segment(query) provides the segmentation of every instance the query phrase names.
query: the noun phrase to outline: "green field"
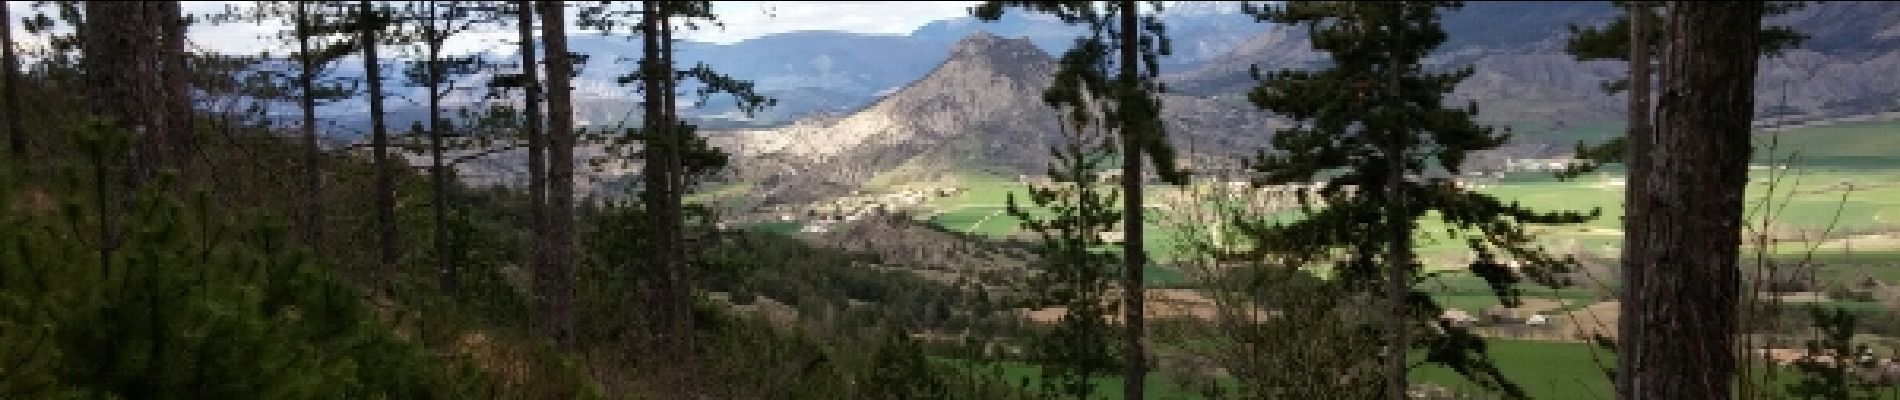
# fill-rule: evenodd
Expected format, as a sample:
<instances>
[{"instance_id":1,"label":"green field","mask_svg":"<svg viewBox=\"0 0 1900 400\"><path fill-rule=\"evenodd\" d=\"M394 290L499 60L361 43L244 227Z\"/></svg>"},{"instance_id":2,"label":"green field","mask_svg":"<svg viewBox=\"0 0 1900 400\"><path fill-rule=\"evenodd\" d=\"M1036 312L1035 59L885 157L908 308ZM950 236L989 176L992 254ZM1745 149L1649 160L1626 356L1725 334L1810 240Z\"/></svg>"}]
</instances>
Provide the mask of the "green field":
<instances>
[{"instance_id":1,"label":"green field","mask_svg":"<svg viewBox=\"0 0 1900 400\"><path fill-rule=\"evenodd\" d=\"M1827 230L1837 238L1841 232L1900 229L1900 121L1837 124L1760 136L1754 164L1762 167L1751 170L1747 213L1752 226L1770 218L1773 231L1791 235L1804 232L1818 239ZM1600 172L1561 182L1546 173L1518 173L1479 191L1541 211L1600 212L1599 217L1582 225L1531 227L1541 245L1558 254L1585 252L1601 257L1613 257L1620 247L1623 187L1612 183L1621 178L1621 170L1613 165ZM1021 234L1021 221L1004 210L1009 193L1027 206L1024 185L1011 179L975 174L960 177L958 185L966 192L931 202L930 222L951 230L1001 238ZM1856 247L1853 255L1833 256L1844 249L1823 247L1818 257L1825 261L1852 260L1862 265L1829 265L1823 276L1872 276L1888 282L1900 282L1900 266L1890 265L1900 259L1900 243L1882 247ZM1417 229L1418 251L1431 270L1463 268L1452 261L1467 257L1464 238L1447 232L1448 225L1430 216ZM1551 130L1544 128L1519 129L1521 135L1535 134L1546 140L1596 142L1621 132L1620 125L1598 124ZM1152 213L1145 238L1151 257L1164 261L1178 257L1175 245L1181 232L1163 222L1171 217ZM1769 246L1767 253L1781 260L1804 254L1814 243L1782 243ZM1485 300L1453 298L1461 295L1445 294L1447 303L1483 305ZM1792 160L1792 167L1779 171L1764 166ZM1150 194L1174 189L1156 186Z\"/></svg>"},{"instance_id":2,"label":"green field","mask_svg":"<svg viewBox=\"0 0 1900 400\"><path fill-rule=\"evenodd\" d=\"M1532 399L1568 400L1609 399L1614 397L1609 380L1598 365L1599 360L1605 365L1614 365L1614 359L1602 350L1593 348L1591 344L1507 340L1496 339L1487 341L1489 355L1506 377L1521 387ZM1415 381L1436 383L1447 387L1468 389L1470 383L1456 372L1442 366L1427 365L1414 370L1411 375Z\"/></svg>"}]
</instances>

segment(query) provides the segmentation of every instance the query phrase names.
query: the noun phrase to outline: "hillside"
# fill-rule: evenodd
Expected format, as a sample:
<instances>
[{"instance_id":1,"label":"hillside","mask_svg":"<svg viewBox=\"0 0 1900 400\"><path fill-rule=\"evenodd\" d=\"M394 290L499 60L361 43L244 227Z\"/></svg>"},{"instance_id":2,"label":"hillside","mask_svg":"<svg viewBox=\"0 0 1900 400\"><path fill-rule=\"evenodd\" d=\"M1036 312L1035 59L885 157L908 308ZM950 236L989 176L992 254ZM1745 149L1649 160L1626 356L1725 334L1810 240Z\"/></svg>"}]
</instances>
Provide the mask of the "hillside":
<instances>
[{"instance_id":1,"label":"hillside","mask_svg":"<svg viewBox=\"0 0 1900 400\"><path fill-rule=\"evenodd\" d=\"M945 62L927 75L856 113L833 119L810 119L780 128L737 131L715 136L715 143L738 156L742 180L759 182L762 193L776 202L800 202L840 194L876 180L938 180L972 173L1004 175L1039 174L1047 164L1049 148L1058 134L1057 113L1040 99L1055 69L1055 60L1027 39L1005 38L980 31L956 43ZM1206 149L1251 148L1260 144L1270 125L1265 115L1247 110L1245 105L1200 98L1166 95L1163 106L1169 114L1168 128L1180 142Z\"/></svg>"},{"instance_id":2,"label":"hillside","mask_svg":"<svg viewBox=\"0 0 1900 400\"><path fill-rule=\"evenodd\" d=\"M1471 66L1476 74L1461 84L1451 101L1478 100L1485 120L1547 126L1559 123L1573 125L1621 121L1623 98L1604 93L1600 83L1622 76L1627 68L1619 62L1578 62L1562 51L1567 24L1601 24L1613 18L1617 11L1603 2L1471 2L1463 9L1445 14L1443 22L1450 38L1427 63L1444 68ZM1900 83L1890 78L1900 74L1900 29L1900 5L1886 2L1822 2L1769 20L1766 24L1790 26L1812 37L1799 48L1765 59L1757 83L1757 115L1763 117L1794 115L1835 116L1877 113L1900 107ZM1325 61L1323 55L1313 52L1300 31L1274 25L1221 58L1168 77L1170 84L1184 93L1210 96L1242 93L1254 83L1247 73L1250 64L1264 70L1312 68Z\"/></svg>"}]
</instances>

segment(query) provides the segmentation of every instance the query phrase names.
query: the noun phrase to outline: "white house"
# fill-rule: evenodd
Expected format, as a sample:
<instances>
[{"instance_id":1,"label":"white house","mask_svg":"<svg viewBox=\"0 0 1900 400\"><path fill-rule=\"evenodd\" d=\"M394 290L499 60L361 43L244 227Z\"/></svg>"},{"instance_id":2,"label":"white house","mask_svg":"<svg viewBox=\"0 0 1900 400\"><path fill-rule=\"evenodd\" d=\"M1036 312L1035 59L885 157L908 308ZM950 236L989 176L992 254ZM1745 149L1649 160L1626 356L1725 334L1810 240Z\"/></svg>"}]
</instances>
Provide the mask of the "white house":
<instances>
[{"instance_id":1,"label":"white house","mask_svg":"<svg viewBox=\"0 0 1900 400\"><path fill-rule=\"evenodd\" d=\"M1467 312L1463 310L1452 308L1448 308L1441 314L1440 319L1447 321L1452 325L1457 326L1470 326L1478 321L1477 319Z\"/></svg>"}]
</instances>

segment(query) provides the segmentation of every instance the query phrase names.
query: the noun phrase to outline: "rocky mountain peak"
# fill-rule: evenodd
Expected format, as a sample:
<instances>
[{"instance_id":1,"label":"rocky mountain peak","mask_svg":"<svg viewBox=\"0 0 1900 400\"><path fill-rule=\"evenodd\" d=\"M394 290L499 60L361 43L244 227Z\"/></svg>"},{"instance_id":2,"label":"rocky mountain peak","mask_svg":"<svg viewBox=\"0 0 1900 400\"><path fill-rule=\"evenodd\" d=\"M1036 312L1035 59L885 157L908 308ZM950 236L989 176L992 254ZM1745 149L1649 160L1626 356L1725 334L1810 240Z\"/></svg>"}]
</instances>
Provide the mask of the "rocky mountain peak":
<instances>
[{"instance_id":1,"label":"rocky mountain peak","mask_svg":"<svg viewBox=\"0 0 1900 400\"><path fill-rule=\"evenodd\" d=\"M1025 79L1034 79L1051 71L1055 59L1026 38L1005 38L982 30L978 30L955 43L952 47L946 60L938 70L974 68L1012 78Z\"/></svg>"}]
</instances>

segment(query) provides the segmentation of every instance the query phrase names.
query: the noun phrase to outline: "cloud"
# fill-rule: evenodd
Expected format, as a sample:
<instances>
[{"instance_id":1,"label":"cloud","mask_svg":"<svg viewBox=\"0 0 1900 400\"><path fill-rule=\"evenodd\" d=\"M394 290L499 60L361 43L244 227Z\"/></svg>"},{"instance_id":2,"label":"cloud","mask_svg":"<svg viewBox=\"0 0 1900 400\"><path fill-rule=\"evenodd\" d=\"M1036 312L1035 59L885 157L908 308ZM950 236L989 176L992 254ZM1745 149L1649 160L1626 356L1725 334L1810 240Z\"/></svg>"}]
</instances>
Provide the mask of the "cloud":
<instances>
[{"instance_id":1,"label":"cloud","mask_svg":"<svg viewBox=\"0 0 1900 400\"><path fill-rule=\"evenodd\" d=\"M731 2L714 2L715 10L724 24L724 28L710 27L683 35L684 39L722 43L730 43L776 33L799 31L823 30L878 34L907 34L929 22L968 15L967 8L978 3L973 1L930 1L926 2L886 1L793 2L787 1L735 1Z\"/></svg>"},{"instance_id":2,"label":"cloud","mask_svg":"<svg viewBox=\"0 0 1900 400\"><path fill-rule=\"evenodd\" d=\"M721 1L712 3L724 27L703 27L699 30L682 32L682 39L720 43L731 43L777 33L823 30L873 34L906 34L930 22L969 15L967 8L978 3L974 1L843 1L831 2L756 1ZM255 54L261 51L283 52L288 48L274 36L288 29L279 21L264 24L231 24L221 25L199 24L190 28L191 45L210 51L239 54ZM445 50L452 52L477 51L494 46L501 40L512 40L514 33L510 32L472 32L452 40ZM236 1L206 1L202 2L183 2L184 11L193 14L206 14L222 11L228 6L243 8L252 6L252 2ZM30 2L6 2L16 19L33 14ZM15 22L15 39L28 47L39 38L25 34Z\"/></svg>"}]
</instances>

